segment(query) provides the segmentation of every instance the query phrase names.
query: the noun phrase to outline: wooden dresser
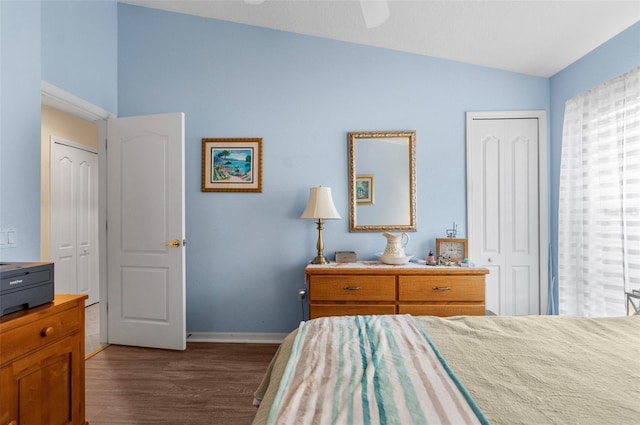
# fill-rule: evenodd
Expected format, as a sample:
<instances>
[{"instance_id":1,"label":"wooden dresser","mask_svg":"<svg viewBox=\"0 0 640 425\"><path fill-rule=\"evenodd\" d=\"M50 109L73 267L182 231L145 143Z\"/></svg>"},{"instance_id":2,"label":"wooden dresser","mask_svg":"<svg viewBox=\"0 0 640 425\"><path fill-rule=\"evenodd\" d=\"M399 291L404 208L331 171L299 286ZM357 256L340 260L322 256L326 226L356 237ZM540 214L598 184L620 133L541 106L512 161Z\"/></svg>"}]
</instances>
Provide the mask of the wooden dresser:
<instances>
[{"instance_id":1,"label":"wooden dresser","mask_svg":"<svg viewBox=\"0 0 640 425\"><path fill-rule=\"evenodd\" d=\"M84 301L87 295L57 295L53 302L34 308L10 314L0 318L0 425L39 424L65 424L80 425L85 424L84 322Z\"/></svg>"},{"instance_id":2,"label":"wooden dresser","mask_svg":"<svg viewBox=\"0 0 640 425\"><path fill-rule=\"evenodd\" d=\"M485 268L476 268L437 266L428 266L414 263L398 266L387 265L374 261L353 263L332 263L328 265L309 265L305 268L309 287L309 319L326 316L388 314L405 314L443 316L466 315L485 315L485 276L490 271Z\"/></svg>"}]
</instances>

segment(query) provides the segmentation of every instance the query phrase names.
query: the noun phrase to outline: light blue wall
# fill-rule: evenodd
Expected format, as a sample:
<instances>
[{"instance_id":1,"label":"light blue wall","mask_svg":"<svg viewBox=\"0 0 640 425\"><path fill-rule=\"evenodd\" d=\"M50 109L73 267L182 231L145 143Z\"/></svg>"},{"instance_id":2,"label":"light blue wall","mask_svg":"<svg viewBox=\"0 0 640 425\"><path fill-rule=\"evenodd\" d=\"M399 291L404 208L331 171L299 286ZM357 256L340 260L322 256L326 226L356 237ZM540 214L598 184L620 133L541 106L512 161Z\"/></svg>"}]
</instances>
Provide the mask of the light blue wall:
<instances>
[{"instance_id":1,"label":"light blue wall","mask_svg":"<svg viewBox=\"0 0 640 425\"><path fill-rule=\"evenodd\" d=\"M117 0L95 0L71 1L43 0L42 5L42 79L54 85L112 113L117 115Z\"/></svg>"},{"instance_id":2,"label":"light blue wall","mask_svg":"<svg viewBox=\"0 0 640 425\"><path fill-rule=\"evenodd\" d=\"M0 0L1 61L0 158L0 228L16 228L18 232L18 247L0 250L0 261L38 261L40 257L40 132L41 81L44 80L111 112L117 112L117 0L65 1L16 1Z\"/></svg>"},{"instance_id":3,"label":"light blue wall","mask_svg":"<svg viewBox=\"0 0 640 425\"><path fill-rule=\"evenodd\" d=\"M552 255L554 262L553 276L557 276L558 220L558 196L562 138L562 132L565 104L567 100L591 89L606 81L624 73L640 64L640 22L632 26L552 77L550 81L551 93L550 118L550 235Z\"/></svg>"},{"instance_id":4,"label":"light blue wall","mask_svg":"<svg viewBox=\"0 0 640 425\"><path fill-rule=\"evenodd\" d=\"M304 287L304 265L314 257L317 233L314 223L300 220L311 185L332 186L334 201L344 220L327 222L324 233L325 251L332 258L334 250L354 250L364 260L383 250L386 240L379 234L348 233L347 132L373 130L417 130L417 231L406 251L422 258L455 219L463 236L466 232L465 157L465 111L547 109L549 104L549 79L534 77L381 49L119 4L118 110L120 116L182 111L186 116L187 309L188 331L235 332L283 332L294 328L301 317L296 288ZM261 194L201 193L201 139L207 137L262 137L264 141L264 188Z\"/></svg>"},{"instance_id":5,"label":"light blue wall","mask_svg":"<svg viewBox=\"0 0 640 425\"><path fill-rule=\"evenodd\" d=\"M299 219L312 185L332 186L337 208L345 219L325 224L326 253L330 256L336 250L356 250L361 258L371 258L385 247L381 235L348 233L346 139L348 131L413 129L417 131L418 198L418 232L413 235L408 251L422 257L454 219L465 235L465 154L464 113L475 110L550 109L551 240L555 251L557 224L557 193L563 107L565 100L639 64L640 23L632 27L549 80L545 79L369 47L123 5L114 5L115 0L90 2L91 7L69 8L74 2L27 2L2 0L0 4L1 35L0 90L0 227L19 228L19 248L0 250L0 261L37 260L39 253L39 169L40 82L41 78L120 116L177 111L186 112L188 329L192 331L248 332L285 332L295 326L301 315L296 289L304 286L304 264L315 255L316 225ZM262 194L200 193L202 137L264 137L264 190ZM51 26L49 19L55 17L65 23L65 30ZM96 43L108 45L104 50L90 48Z\"/></svg>"},{"instance_id":6,"label":"light blue wall","mask_svg":"<svg viewBox=\"0 0 640 425\"><path fill-rule=\"evenodd\" d=\"M0 261L39 261L40 203L40 59L41 55L40 32L41 7L39 2L2 1L0 3L0 50L1 54L0 73L0 228L16 228L18 232L18 247L0 250Z\"/></svg>"}]
</instances>

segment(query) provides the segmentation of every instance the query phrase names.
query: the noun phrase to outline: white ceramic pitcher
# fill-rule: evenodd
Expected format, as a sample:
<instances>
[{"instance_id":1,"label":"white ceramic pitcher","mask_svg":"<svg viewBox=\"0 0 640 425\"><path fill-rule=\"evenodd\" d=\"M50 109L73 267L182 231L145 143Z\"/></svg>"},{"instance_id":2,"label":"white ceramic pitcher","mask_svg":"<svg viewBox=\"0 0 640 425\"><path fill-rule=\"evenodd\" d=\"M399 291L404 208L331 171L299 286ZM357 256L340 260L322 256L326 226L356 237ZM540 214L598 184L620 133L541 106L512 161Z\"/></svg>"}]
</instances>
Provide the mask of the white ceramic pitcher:
<instances>
[{"instance_id":1,"label":"white ceramic pitcher","mask_svg":"<svg viewBox=\"0 0 640 425\"><path fill-rule=\"evenodd\" d=\"M384 257L406 257L404 249L408 243L410 238L408 234L404 233L398 235L386 232L382 234L387 240L387 244L384 253Z\"/></svg>"}]
</instances>

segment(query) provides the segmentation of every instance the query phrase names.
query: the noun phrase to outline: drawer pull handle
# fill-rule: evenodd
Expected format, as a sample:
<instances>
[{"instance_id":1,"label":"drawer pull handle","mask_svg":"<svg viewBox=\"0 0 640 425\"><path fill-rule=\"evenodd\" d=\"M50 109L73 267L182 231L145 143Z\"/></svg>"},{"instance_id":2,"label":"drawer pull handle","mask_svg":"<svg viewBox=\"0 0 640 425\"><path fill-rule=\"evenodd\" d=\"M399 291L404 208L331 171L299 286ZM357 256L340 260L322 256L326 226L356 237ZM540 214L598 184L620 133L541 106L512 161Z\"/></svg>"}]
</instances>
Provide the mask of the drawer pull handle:
<instances>
[{"instance_id":1,"label":"drawer pull handle","mask_svg":"<svg viewBox=\"0 0 640 425\"><path fill-rule=\"evenodd\" d=\"M52 335L54 332L54 328L53 327L49 327L42 329L41 332L40 331L41 337L46 337Z\"/></svg>"},{"instance_id":2,"label":"drawer pull handle","mask_svg":"<svg viewBox=\"0 0 640 425\"><path fill-rule=\"evenodd\" d=\"M7 424L9 425L18 425L18 422L16 420L12 420L12 421Z\"/></svg>"},{"instance_id":3,"label":"drawer pull handle","mask_svg":"<svg viewBox=\"0 0 640 425\"><path fill-rule=\"evenodd\" d=\"M356 291L361 289L362 288L357 286L355 287L346 287L343 289L350 291Z\"/></svg>"},{"instance_id":4,"label":"drawer pull handle","mask_svg":"<svg viewBox=\"0 0 640 425\"><path fill-rule=\"evenodd\" d=\"M448 291L452 289L449 287L432 287L432 290L437 291Z\"/></svg>"}]
</instances>

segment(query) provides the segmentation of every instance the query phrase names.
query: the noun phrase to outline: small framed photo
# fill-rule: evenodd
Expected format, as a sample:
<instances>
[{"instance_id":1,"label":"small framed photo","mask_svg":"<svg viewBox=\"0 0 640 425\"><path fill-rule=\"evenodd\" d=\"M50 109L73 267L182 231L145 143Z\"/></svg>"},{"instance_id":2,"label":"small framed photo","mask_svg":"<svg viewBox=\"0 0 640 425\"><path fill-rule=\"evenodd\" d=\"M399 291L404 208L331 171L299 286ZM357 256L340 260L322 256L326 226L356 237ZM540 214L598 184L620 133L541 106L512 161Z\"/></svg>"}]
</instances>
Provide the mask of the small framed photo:
<instances>
[{"instance_id":1,"label":"small framed photo","mask_svg":"<svg viewBox=\"0 0 640 425\"><path fill-rule=\"evenodd\" d=\"M374 175L356 175L356 200L358 204L368 204L373 205L375 202L375 198Z\"/></svg>"},{"instance_id":2,"label":"small framed photo","mask_svg":"<svg viewBox=\"0 0 640 425\"><path fill-rule=\"evenodd\" d=\"M262 138L202 138L202 192L262 192Z\"/></svg>"}]
</instances>

